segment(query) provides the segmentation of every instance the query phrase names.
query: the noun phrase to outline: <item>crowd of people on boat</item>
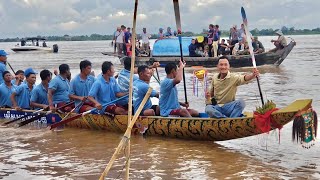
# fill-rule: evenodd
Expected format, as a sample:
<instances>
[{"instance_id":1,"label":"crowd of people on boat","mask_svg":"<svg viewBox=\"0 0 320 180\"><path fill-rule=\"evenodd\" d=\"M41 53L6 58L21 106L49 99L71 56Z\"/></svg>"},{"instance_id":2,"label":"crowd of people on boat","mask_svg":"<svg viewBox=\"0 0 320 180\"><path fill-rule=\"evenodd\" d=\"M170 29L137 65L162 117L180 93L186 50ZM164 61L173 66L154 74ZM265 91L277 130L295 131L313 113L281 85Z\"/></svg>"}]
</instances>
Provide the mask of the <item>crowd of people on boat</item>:
<instances>
[{"instance_id":1,"label":"crowd of people on boat","mask_svg":"<svg viewBox=\"0 0 320 180\"><path fill-rule=\"evenodd\" d=\"M69 64L61 64L59 67L59 72L54 72L55 76L53 79L53 73L46 69L40 72L41 83L35 86L37 73L31 68L17 71L14 78L6 68L7 54L4 50L0 50L0 107L11 108L18 110L27 109L39 109L50 110L54 112L58 109L63 112L75 111L81 113L97 108L96 113L122 114L127 114L129 101L127 95L129 92L129 84L131 64L131 57L124 57L124 69L120 70L118 75L115 76L115 69L112 63L108 61L103 62L101 66L101 72L96 78L92 72L92 63L88 60L81 61L79 65L80 72L72 80ZM235 100L237 86L245 84L260 74L256 69L251 74L241 75L228 72L230 67L227 55L219 58L218 69L219 72L213 76L210 90L206 95L206 113L211 117L219 118L226 117L240 117L244 108L244 102L241 100ZM179 102L177 86L182 80L184 64L181 60L178 67L175 63L168 63L165 67L166 77L160 81L160 91L153 90L142 110L140 115L147 116L167 116L198 117L200 112L189 108L189 102ZM153 74L153 69L160 65L157 61L150 66L143 65L135 68L135 74L133 78L133 111L135 114L150 86L150 81ZM150 97L154 97L159 98L159 105L152 104ZM125 97L124 99L119 100L120 97Z\"/></svg>"}]
</instances>

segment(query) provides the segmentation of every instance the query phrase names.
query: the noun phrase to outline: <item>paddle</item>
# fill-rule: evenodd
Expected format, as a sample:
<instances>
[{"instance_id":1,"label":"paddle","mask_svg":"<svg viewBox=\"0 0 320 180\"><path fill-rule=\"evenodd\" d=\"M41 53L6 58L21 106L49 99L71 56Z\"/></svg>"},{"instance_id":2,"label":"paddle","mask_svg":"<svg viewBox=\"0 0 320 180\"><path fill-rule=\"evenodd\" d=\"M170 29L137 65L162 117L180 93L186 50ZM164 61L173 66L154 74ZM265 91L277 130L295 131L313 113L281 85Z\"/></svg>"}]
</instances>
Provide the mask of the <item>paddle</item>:
<instances>
[{"instance_id":1,"label":"paddle","mask_svg":"<svg viewBox=\"0 0 320 180\"><path fill-rule=\"evenodd\" d=\"M66 120L61 120L61 121L51 125L50 127L50 131L51 130L59 126L63 125L76 119L80 117L90 113L96 110L97 110L97 108L93 108L93 109L87 111L76 115L67 119L63 118ZM125 96L123 96L117 99L107 103L102 106L105 107L109 105L113 104L118 101L127 97L129 96L127 95ZM66 115L67 116L70 112Z\"/></svg>"},{"instance_id":2,"label":"paddle","mask_svg":"<svg viewBox=\"0 0 320 180\"><path fill-rule=\"evenodd\" d=\"M255 58L253 50L252 43L250 35L250 32L248 30L248 23L245 11L243 7L241 7L241 13L242 17L245 30L247 40L249 47L250 54L252 58L253 68L256 69L257 69L256 64ZM262 104L263 105L264 105L264 101L260 85L259 79L260 78L256 77L259 90L261 100Z\"/></svg>"},{"instance_id":3,"label":"paddle","mask_svg":"<svg viewBox=\"0 0 320 180\"><path fill-rule=\"evenodd\" d=\"M7 60L6 63L7 63L14 74L16 73L11 65Z\"/></svg>"},{"instance_id":4,"label":"paddle","mask_svg":"<svg viewBox=\"0 0 320 180\"><path fill-rule=\"evenodd\" d=\"M173 0L174 9L175 15L176 24L177 28L178 36L180 48L180 57L182 61L182 62L186 62L183 60L182 45L182 39L181 34L182 36L181 32L182 34L181 28L181 24L180 15L179 4L178 0ZM185 99L185 103L188 103L187 98L186 85L185 74L184 67L183 69L183 75L184 89Z\"/></svg>"}]
</instances>

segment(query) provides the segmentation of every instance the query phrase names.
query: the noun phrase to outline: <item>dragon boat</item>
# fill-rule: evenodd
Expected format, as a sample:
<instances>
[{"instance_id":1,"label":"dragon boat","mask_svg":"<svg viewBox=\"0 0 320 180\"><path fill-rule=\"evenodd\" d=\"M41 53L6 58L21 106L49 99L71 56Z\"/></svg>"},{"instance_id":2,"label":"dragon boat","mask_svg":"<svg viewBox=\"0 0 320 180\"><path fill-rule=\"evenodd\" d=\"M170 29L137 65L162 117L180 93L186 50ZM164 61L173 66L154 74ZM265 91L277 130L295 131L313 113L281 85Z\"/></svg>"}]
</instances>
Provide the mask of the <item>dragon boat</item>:
<instances>
[{"instance_id":1,"label":"dragon boat","mask_svg":"<svg viewBox=\"0 0 320 180\"><path fill-rule=\"evenodd\" d=\"M148 136L159 136L194 140L211 141L221 141L247 137L263 133L257 128L255 115L252 113L246 113L246 117L232 118L221 118L223 119L191 117L193 118L177 117L143 116L140 116L137 120L133 129L134 133L139 133ZM117 132L122 133L126 131L127 127L128 119L127 115L114 115L88 114L66 124L65 127L92 129L96 130ZM298 114L311 108L312 99L304 99L300 100L297 100L287 106L271 113L271 118L273 123L271 123L271 129L275 129L274 123L275 125L282 126L293 120ZM36 115L32 111L18 111L11 109L0 108L0 119L11 120L22 116L26 117L20 121L29 119ZM32 126L41 124L45 124L49 125L60 121L66 115L64 114L53 113L45 115L39 119L27 125ZM77 114L73 114L68 117L70 117Z\"/></svg>"}]
</instances>

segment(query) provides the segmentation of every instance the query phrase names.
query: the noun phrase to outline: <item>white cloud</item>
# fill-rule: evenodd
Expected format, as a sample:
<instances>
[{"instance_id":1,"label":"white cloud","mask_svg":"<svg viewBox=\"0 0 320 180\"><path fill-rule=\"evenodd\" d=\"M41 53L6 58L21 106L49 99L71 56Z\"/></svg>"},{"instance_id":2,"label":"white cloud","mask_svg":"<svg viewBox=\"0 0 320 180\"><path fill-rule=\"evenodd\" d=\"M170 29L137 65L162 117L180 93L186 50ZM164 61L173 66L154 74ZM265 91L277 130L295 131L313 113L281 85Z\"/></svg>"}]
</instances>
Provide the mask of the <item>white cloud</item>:
<instances>
[{"instance_id":1,"label":"white cloud","mask_svg":"<svg viewBox=\"0 0 320 180\"><path fill-rule=\"evenodd\" d=\"M65 30L69 31L74 29L80 26L80 24L74 21L70 21L68 22L64 22L59 24L59 28L63 29L61 30Z\"/></svg>"}]
</instances>

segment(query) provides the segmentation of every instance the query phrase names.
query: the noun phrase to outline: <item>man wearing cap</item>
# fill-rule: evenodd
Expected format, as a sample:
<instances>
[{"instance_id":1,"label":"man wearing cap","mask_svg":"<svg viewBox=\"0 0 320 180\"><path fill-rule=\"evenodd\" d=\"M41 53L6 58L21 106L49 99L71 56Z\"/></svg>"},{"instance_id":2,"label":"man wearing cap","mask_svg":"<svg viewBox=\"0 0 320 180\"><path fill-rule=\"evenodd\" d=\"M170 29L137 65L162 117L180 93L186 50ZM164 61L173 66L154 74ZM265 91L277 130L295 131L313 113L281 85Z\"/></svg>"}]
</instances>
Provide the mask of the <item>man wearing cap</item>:
<instances>
[{"instance_id":1,"label":"man wearing cap","mask_svg":"<svg viewBox=\"0 0 320 180\"><path fill-rule=\"evenodd\" d=\"M4 82L3 77L3 72L6 71L7 71L6 66L7 55L8 55L4 50L0 50L0 84L2 84Z\"/></svg>"},{"instance_id":2,"label":"man wearing cap","mask_svg":"<svg viewBox=\"0 0 320 180\"><path fill-rule=\"evenodd\" d=\"M3 74L4 84L3 82L0 86L0 107L12 108L12 104L11 102L10 97L15 87L15 85L11 83L12 76L10 72L8 71L4 71Z\"/></svg>"},{"instance_id":3,"label":"man wearing cap","mask_svg":"<svg viewBox=\"0 0 320 180\"><path fill-rule=\"evenodd\" d=\"M61 64L59 67L59 75L58 75L53 79L49 82L48 93L48 99L50 110L55 111L55 109L65 105L69 102L70 102L69 96L70 90L70 83L68 79L71 75L69 66L66 64ZM61 110L64 111L69 111L73 108L71 106L63 109Z\"/></svg>"},{"instance_id":4,"label":"man wearing cap","mask_svg":"<svg viewBox=\"0 0 320 180\"><path fill-rule=\"evenodd\" d=\"M279 49L282 49L287 46L287 42L286 39L283 34L281 30L279 30L275 32L278 36L278 39L276 40L271 40L271 42L273 42L276 47L275 49L274 49L270 51L275 51Z\"/></svg>"},{"instance_id":5,"label":"man wearing cap","mask_svg":"<svg viewBox=\"0 0 320 180\"><path fill-rule=\"evenodd\" d=\"M31 93L34 88L34 85L36 81L36 75L37 73L31 68L29 68L24 71L25 73L26 79L26 83L16 87L10 97L14 109L15 108L17 110L26 109L30 109L30 103Z\"/></svg>"},{"instance_id":6,"label":"man wearing cap","mask_svg":"<svg viewBox=\"0 0 320 180\"><path fill-rule=\"evenodd\" d=\"M80 62L80 74L77 75L72 79L71 84L71 89L69 97L74 100L75 100L75 106L77 107L76 112L81 113L89 110L93 108L94 104L88 100L87 101L87 97L92 86L95 81L95 77L91 75L91 70L92 66L91 62L87 60L84 60ZM82 106L78 107L78 106L81 102L83 102ZM103 76L99 77L102 78L102 77Z\"/></svg>"},{"instance_id":7,"label":"man wearing cap","mask_svg":"<svg viewBox=\"0 0 320 180\"><path fill-rule=\"evenodd\" d=\"M34 107L43 109L47 109L49 107L48 98L48 90L49 82L51 81L52 77L52 73L48 70L42 70L40 73L41 83L35 87L31 94L31 106Z\"/></svg>"}]
</instances>

